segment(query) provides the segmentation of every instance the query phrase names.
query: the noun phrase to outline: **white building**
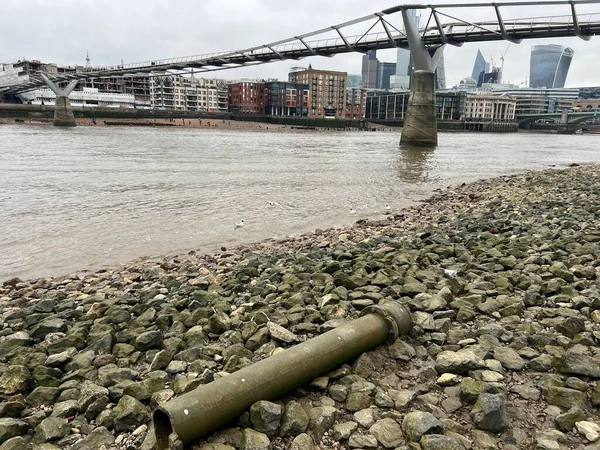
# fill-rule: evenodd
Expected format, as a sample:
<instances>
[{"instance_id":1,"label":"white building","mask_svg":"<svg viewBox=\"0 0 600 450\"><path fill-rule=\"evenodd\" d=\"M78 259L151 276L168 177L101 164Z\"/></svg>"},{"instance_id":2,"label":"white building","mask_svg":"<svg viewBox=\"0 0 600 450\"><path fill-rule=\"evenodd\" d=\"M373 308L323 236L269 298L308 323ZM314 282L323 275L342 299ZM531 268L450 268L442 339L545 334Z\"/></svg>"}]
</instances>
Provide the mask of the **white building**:
<instances>
[{"instance_id":1,"label":"white building","mask_svg":"<svg viewBox=\"0 0 600 450\"><path fill-rule=\"evenodd\" d=\"M16 67L11 63L0 63L0 88L17 85L28 81L29 77L24 71L23 67Z\"/></svg>"},{"instance_id":2,"label":"white building","mask_svg":"<svg viewBox=\"0 0 600 450\"><path fill-rule=\"evenodd\" d=\"M514 121L517 101L513 97L507 94L496 96L491 93L479 93L475 94L467 94L466 98L464 119L469 120L496 121Z\"/></svg>"},{"instance_id":3,"label":"white building","mask_svg":"<svg viewBox=\"0 0 600 450\"><path fill-rule=\"evenodd\" d=\"M80 91L74 91L69 95L69 99L72 106L96 108L134 108L135 100L133 94L105 93L100 91L96 88L89 88L85 87ZM56 94L48 88L40 88L35 90L17 94L24 104L39 105L46 105L50 106L55 105L56 98Z\"/></svg>"},{"instance_id":4,"label":"white building","mask_svg":"<svg viewBox=\"0 0 600 450\"><path fill-rule=\"evenodd\" d=\"M185 111L199 111L216 112L226 110L226 106L227 90L225 81L220 79L196 78L167 74L159 76L152 76L150 83L151 107L155 109L159 109Z\"/></svg>"}]
</instances>

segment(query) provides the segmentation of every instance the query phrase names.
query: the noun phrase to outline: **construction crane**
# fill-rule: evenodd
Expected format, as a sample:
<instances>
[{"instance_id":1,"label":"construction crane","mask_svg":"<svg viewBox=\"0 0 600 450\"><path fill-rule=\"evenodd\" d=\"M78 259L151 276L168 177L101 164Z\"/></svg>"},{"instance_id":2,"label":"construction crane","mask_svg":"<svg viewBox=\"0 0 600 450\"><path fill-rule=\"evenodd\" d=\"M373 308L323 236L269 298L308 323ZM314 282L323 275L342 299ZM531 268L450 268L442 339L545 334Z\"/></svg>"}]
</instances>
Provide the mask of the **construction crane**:
<instances>
[{"instance_id":1,"label":"construction crane","mask_svg":"<svg viewBox=\"0 0 600 450\"><path fill-rule=\"evenodd\" d=\"M507 46L507 47L503 54L502 52L500 59L501 59L501 66L500 71L499 78L498 82L500 83L501 82L503 73L505 60L505 56L509 49L511 45L511 43L510 42Z\"/></svg>"}]
</instances>

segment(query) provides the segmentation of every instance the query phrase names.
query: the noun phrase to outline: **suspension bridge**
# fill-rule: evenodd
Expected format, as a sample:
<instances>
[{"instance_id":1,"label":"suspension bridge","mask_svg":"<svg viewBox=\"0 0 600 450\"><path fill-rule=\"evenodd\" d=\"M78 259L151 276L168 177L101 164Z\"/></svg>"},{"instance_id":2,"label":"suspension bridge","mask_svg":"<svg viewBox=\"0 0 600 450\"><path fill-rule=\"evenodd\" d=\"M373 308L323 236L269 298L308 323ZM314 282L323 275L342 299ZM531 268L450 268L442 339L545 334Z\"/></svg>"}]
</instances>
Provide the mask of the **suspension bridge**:
<instances>
[{"instance_id":1,"label":"suspension bridge","mask_svg":"<svg viewBox=\"0 0 600 450\"><path fill-rule=\"evenodd\" d=\"M144 75L176 73L180 74L210 72L316 56L330 57L339 54L354 52L365 53L371 50L399 48L409 49L414 65L413 82L401 142L422 145L435 145L437 141L437 126L435 110L435 97L434 72L445 45L458 46L472 42L508 41L516 43L531 39L578 37L586 41L600 33L600 0L544 0L540 1L517 1L485 3L403 4L338 24L281 40L238 50L155 60L105 67L101 70L84 68L74 73L51 74L42 72L31 74L29 81L6 89L11 93L20 93L47 85L56 93L55 125L75 125L68 97L79 80L109 77L133 77ZM408 10L420 10L422 27L417 28L408 14ZM485 16L485 20L470 20L472 15ZM556 11L555 15L548 15L547 10Z\"/></svg>"}]
</instances>

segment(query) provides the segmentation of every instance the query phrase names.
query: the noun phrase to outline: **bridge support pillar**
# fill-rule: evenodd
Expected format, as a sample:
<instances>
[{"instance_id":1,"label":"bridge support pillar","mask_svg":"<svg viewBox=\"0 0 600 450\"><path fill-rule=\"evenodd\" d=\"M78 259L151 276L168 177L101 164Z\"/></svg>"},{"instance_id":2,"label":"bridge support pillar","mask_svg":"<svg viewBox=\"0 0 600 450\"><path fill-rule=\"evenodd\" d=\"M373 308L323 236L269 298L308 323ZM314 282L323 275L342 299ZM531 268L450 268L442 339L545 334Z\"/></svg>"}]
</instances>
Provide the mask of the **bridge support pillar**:
<instances>
[{"instance_id":1,"label":"bridge support pillar","mask_svg":"<svg viewBox=\"0 0 600 450\"><path fill-rule=\"evenodd\" d=\"M56 97L53 125L63 127L75 127L76 123L70 101L68 97L77 84L79 80L72 80L65 89L61 89L44 74L40 74L47 86L55 93Z\"/></svg>"},{"instance_id":2,"label":"bridge support pillar","mask_svg":"<svg viewBox=\"0 0 600 450\"><path fill-rule=\"evenodd\" d=\"M67 96L57 96L56 99L54 115L53 124L54 126L69 127L75 127L76 123L70 101Z\"/></svg>"},{"instance_id":3,"label":"bridge support pillar","mask_svg":"<svg viewBox=\"0 0 600 450\"><path fill-rule=\"evenodd\" d=\"M409 15L407 9L403 9L402 13L407 38L414 69L412 77L411 91L400 142L401 145L427 146L431 147L436 146L438 141L437 130L435 75L436 66L441 58L444 46L433 48L427 48L422 39L419 30Z\"/></svg>"},{"instance_id":4,"label":"bridge support pillar","mask_svg":"<svg viewBox=\"0 0 600 450\"><path fill-rule=\"evenodd\" d=\"M407 110L405 114L404 125L402 131L400 143L406 145L425 146L429 147L436 146L438 142L437 129L436 101L435 86L435 76L434 72L418 70L413 72L412 85Z\"/></svg>"}]
</instances>

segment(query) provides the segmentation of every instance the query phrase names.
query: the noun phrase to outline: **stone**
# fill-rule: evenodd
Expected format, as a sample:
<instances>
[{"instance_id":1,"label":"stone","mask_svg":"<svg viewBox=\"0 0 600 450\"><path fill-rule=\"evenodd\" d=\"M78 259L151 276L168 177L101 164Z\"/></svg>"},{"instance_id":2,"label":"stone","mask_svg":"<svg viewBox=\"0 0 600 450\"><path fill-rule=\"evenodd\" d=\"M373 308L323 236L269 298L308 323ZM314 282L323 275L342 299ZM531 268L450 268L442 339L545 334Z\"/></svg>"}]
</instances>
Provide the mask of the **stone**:
<instances>
[{"instance_id":1,"label":"stone","mask_svg":"<svg viewBox=\"0 0 600 450\"><path fill-rule=\"evenodd\" d=\"M384 448L394 448L399 446L403 441L402 429L401 428L396 421L390 418L388 418L377 421L374 425L370 427L369 431Z\"/></svg>"},{"instance_id":2,"label":"stone","mask_svg":"<svg viewBox=\"0 0 600 450\"><path fill-rule=\"evenodd\" d=\"M297 341L297 336L293 333L281 326L273 322L267 322L267 330L270 337L275 340L287 343L292 343Z\"/></svg>"},{"instance_id":3,"label":"stone","mask_svg":"<svg viewBox=\"0 0 600 450\"><path fill-rule=\"evenodd\" d=\"M251 406L250 411L250 417L253 428L257 431L271 436L275 434L280 424L282 418L283 410L282 406L268 401L258 401Z\"/></svg>"},{"instance_id":4,"label":"stone","mask_svg":"<svg viewBox=\"0 0 600 450\"><path fill-rule=\"evenodd\" d=\"M431 413L419 411L414 411L405 415L402 424L402 429L410 441L415 442L419 442L422 436L428 434L439 434L444 432L442 423Z\"/></svg>"},{"instance_id":5,"label":"stone","mask_svg":"<svg viewBox=\"0 0 600 450\"><path fill-rule=\"evenodd\" d=\"M394 402L394 406L398 411L402 412L406 410L410 405L413 401L416 395L415 391L405 390L398 391L394 390L390 390L389 395Z\"/></svg>"},{"instance_id":6,"label":"stone","mask_svg":"<svg viewBox=\"0 0 600 450\"><path fill-rule=\"evenodd\" d=\"M114 409L114 428L116 432L127 431L132 431L136 428L150 419L150 414L148 410L141 402L130 396L124 395L119 401L117 405Z\"/></svg>"},{"instance_id":7,"label":"stone","mask_svg":"<svg viewBox=\"0 0 600 450\"><path fill-rule=\"evenodd\" d=\"M579 433L585 436L588 441L593 442L597 441L600 437L600 427L596 423L588 421L580 421L575 423L575 427Z\"/></svg>"},{"instance_id":8,"label":"stone","mask_svg":"<svg viewBox=\"0 0 600 450\"><path fill-rule=\"evenodd\" d=\"M66 419L57 417L49 417L41 421L41 422L35 429L34 442L38 443L42 443L59 440L68 434L71 428L69 423Z\"/></svg>"},{"instance_id":9,"label":"stone","mask_svg":"<svg viewBox=\"0 0 600 450\"><path fill-rule=\"evenodd\" d=\"M547 393L547 401L550 405L554 405L566 410L568 410L573 407L577 407L583 410L587 409L587 395L584 393L576 390L554 386L549 386Z\"/></svg>"},{"instance_id":10,"label":"stone","mask_svg":"<svg viewBox=\"0 0 600 450\"><path fill-rule=\"evenodd\" d=\"M231 329L231 322L228 315L222 312L217 312L210 317L208 323L209 329L211 333L217 334L221 334Z\"/></svg>"},{"instance_id":11,"label":"stone","mask_svg":"<svg viewBox=\"0 0 600 450\"><path fill-rule=\"evenodd\" d=\"M583 318L577 317L568 317L556 325L556 331L572 339L577 334L585 330L585 323Z\"/></svg>"},{"instance_id":12,"label":"stone","mask_svg":"<svg viewBox=\"0 0 600 450\"><path fill-rule=\"evenodd\" d=\"M503 396L498 394L493 394L481 393L471 412L471 416L474 423L478 429L494 433L498 433L506 429L508 425L506 402Z\"/></svg>"},{"instance_id":13,"label":"stone","mask_svg":"<svg viewBox=\"0 0 600 450\"><path fill-rule=\"evenodd\" d=\"M459 376L456 375L451 373L442 373L444 374L440 375L436 381L436 385L437 384L441 386L452 386L457 384L461 381Z\"/></svg>"},{"instance_id":14,"label":"stone","mask_svg":"<svg viewBox=\"0 0 600 450\"><path fill-rule=\"evenodd\" d=\"M313 407L309 412L310 422L309 429L311 432L312 437L315 442L320 442L324 433L334 425L336 418L338 414L338 410L332 406Z\"/></svg>"},{"instance_id":15,"label":"stone","mask_svg":"<svg viewBox=\"0 0 600 450\"><path fill-rule=\"evenodd\" d=\"M396 341L388 346L389 355L394 359L402 361L407 362L416 356L416 352L412 346L401 339L397 339Z\"/></svg>"},{"instance_id":16,"label":"stone","mask_svg":"<svg viewBox=\"0 0 600 450\"><path fill-rule=\"evenodd\" d=\"M465 450L465 447L453 437L435 434L431 434L429 435L424 435L421 439L420 443L422 450Z\"/></svg>"},{"instance_id":17,"label":"stone","mask_svg":"<svg viewBox=\"0 0 600 450\"><path fill-rule=\"evenodd\" d=\"M555 367L558 372L562 373L588 376L596 378L600 378L600 360L591 357L572 350L570 350L565 353L564 357L558 359L554 364Z\"/></svg>"},{"instance_id":18,"label":"stone","mask_svg":"<svg viewBox=\"0 0 600 450\"><path fill-rule=\"evenodd\" d=\"M0 445L0 450L30 450L32 447L31 441L31 437L27 436L26 437L20 436L16 436L9 439Z\"/></svg>"},{"instance_id":19,"label":"stone","mask_svg":"<svg viewBox=\"0 0 600 450\"><path fill-rule=\"evenodd\" d=\"M270 441L267 435L254 430L249 428L245 428L242 433L242 436L240 446L240 450L270 450Z\"/></svg>"},{"instance_id":20,"label":"stone","mask_svg":"<svg viewBox=\"0 0 600 450\"><path fill-rule=\"evenodd\" d=\"M348 421L334 425L333 430L333 435L332 433L333 438L337 441L343 441L348 440L352 433L358 428L358 424L352 421Z\"/></svg>"},{"instance_id":21,"label":"stone","mask_svg":"<svg viewBox=\"0 0 600 450\"><path fill-rule=\"evenodd\" d=\"M368 393L364 392L352 392L348 394L346 401L346 409L353 412L361 410L369 407L372 401L371 397Z\"/></svg>"},{"instance_id":22,"label":"stone","mask_svg":"<svg viewBox=\"0 0 600 450\"><path fill-rule=\"evenodd\" d=\"M558 429L564 432L570 432L575 426L576 422L584 421L586 418L585 412L576 406L565 413L559 415L555 417L555 423Z\"/></svg>"},{"instance_id":23,"label":"stone","mask_svg":"<svg viewBox=\"0 0 600 450\"><path fill-rule=\"evenodd\" d=\"M114 435L105 428L101 426L96 428L89 434L82 439L78 441L72 446L70 450L100 450L103 448L108 449L115 441Z\"/></svg>"},{"instance_id":24,"label":"stone","mask_svg":"<svg viewBox=\"0 0 600 450\"><path fill-rule=\"evenodd\" d=\"M466 348L455 352L453 351L443 351L437 355L435 365L436 370L439 374L446 373L464 374L470 370L482 369L486 367L484 360L470 349Z\"/></svg>"},{"instance_id":25,"label":"stone","mask_svg":"<svg viewBox=\"0 0 600 450\"><path fill-rule=\"evenodd\" d=\"M29 384L30 376L30 371L25 366L17 365L9 365L0 377L0 394L11 395L23 392L26 390Z\"/></svg>"},{"instance_id":26,"label":"stone","mask_svg":"<svg viewBox=\"0 0 600 450\"><path fill-rule=\"evenodd\" d=\"M313 440L307 433L303 433L294 438L290 446L290 450L315 450L315 446Z\"/></svg>"},{"instance_id":27,"label":"stone","mask_svg":"<svg viewBox=\"0 0 600 450\"><path fill-rule=\"evenodd\" d=\"M507 347L499 347L494 350L494 359L498 360L502 365L506 369L518 371L523 370L526 366L526 362L516 351L511 348Z\"/></svg>"},{"instance_id":28,"label":"stone","mask_svg":"<svg viewBox=\"0 0 600 450\"><path fill-rule=\"evenodd\" d=\"M303 406L298 401L291 401L286 404L285 411L281 420L280 433L282 437L299 435L305 432L308 427L310 419Z\"/></svg>"},{"instance_id":29,"label":"stone","mask_svg":"<svg viewBox=\"0 0 600 450\"><path fill-rule=\"evenodd\" d=\"M0 445L6 441L11 438L18 436L25 435L28 431L30 427L29 423L24 421L12 418L0 418Z\"/></svg>"},{"instance_id":30,"label":"stone","mask_svg":"<svg viewBox=\"0 0 600 450\"><path fill-rule=\"evenodd\" d=\"M566 437L562 432L557 430L547 430L536 433L536 450L566 450L567 447L560 444L568 441Z\"/></svg>"},{"instance_id":31,"label":"stone","mask_svg":"<svg viewBox=\"0 0 600 450\"><path fill-rule=\"evenodd\" d=\"M50 317L43 320L33 327L31 333L31 338L36 339L42 339L46 337L46 335L53 333L63 332L67 331L67 327L66 322L62 319L55 317Z\"/></svg>"},{"instance_id":32,"label":"stone","mask_svg":"<svg viewBox=\"0 0 600 450\"><path fill-rule=\"evenodd\" d=\"M377 440L374 436L370 435L365 435L354 433L350 436L348 443L349 448L361 448L359 449L368 448L377 448L378 444Z\"/></svg>"},{"instance_id":33,"label":"stone","mask_svg":"<svg viewBox=\"0 0 600 450\"><path fill-rule=\"evenodd\" d=\"M375 423L374 412L373 408L368 408L363 410L355 412L353 418L361 427L365 428L369 428Z\"/></svg>"},{"instance_id":34,"label":"stone","mask_svg":"<svg viewBox=\"0 0 600 450\"><path fill-rule=\"evenodd\" d=\"M51 387L46 387L40 386L36 388L27 396L26 401L27 404L35 408L44 405L52 405L58 397L61 392L59 388Z\"/></svg>"},{"instance_id":35,"label":"stone","mask_svg":"<svg viewBox=\"0 0 600 450\"><path fill-rule=\"evenodd\" d=\"M91 404L104 397L108 401L109 396L109 392L107 388L95 384L87 380L83 382L77 402L76 407L81 412L85 412Z\"/></svg>"},{"instance_id":36,"label":"stone","mask_svg":"<svg viewBox=\"0 0 600 450\"><path fill-rule=\"evenodd\" d=\"M149 331L140 334L135 338L133 346L139 351L146 351L152 349L158 348L162 345L163 339L162 334L158 331Z\"/></svg>"}]
</instances>

